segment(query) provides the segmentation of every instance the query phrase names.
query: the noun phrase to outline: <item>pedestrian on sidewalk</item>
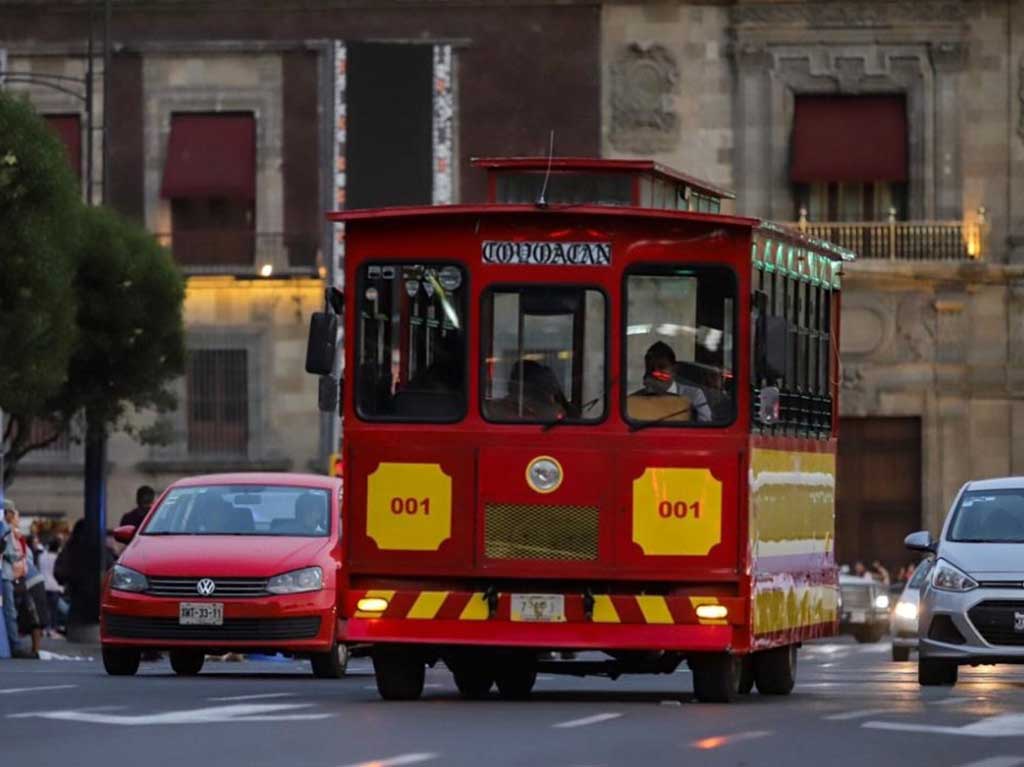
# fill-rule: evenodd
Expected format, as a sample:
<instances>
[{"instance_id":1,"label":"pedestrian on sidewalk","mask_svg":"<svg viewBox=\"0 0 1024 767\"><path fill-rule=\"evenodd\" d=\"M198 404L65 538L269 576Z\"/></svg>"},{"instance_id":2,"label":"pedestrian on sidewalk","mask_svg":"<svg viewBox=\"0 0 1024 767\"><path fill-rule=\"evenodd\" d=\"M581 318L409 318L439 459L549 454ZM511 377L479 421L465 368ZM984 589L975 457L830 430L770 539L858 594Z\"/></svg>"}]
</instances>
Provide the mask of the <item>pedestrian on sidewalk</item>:
<instances>
[{"instance_id":1,"label":"pedestrian on sidewalk","mask_svg":"<svg viewBox=\"0 0 1024 767\"><path fill-rule=\"evenodd\" d=\"M7 629L6 596L7 590L4 588L0 590L0 659L9 659L11 656L11 643L9 638ZM9 529L0 514L0 563L7 564L2 561L3 553L6 548Z\"/></svg>"},{"instance_id":2,"label":"pedestrian on sidewalk","mask_svg":"<svg viewBox=\"0 0 1024 767\"><path fill-rule=\"evenodd\" d=\"M11 657L28 657L28 653L22 649L19 641L18 616L15 595L15 582L23 578L27 571L27 566L7 512L16 508L10 499L4 499L4 516L0 540L3 545L3 551L0 555L0 582L2 582L2 600L3 618Z\"/></svg>"},{"instance_id":3,"label":"pedestrian on sidewalk","mask_svg":"<svg viewBox=\"0 0 1024 767\"><path fill-rule=\"evenodd\" d=\"M14 578L14 588L17 611L17 622L20 633L30 635L31 639L31 649L23 657L38 658L41 645L42 631L48 620L48 612L43 574L37 569L28 540L20 531L20 514L15 504L7 499L5 503L4 515L6 523L10 526L14 542L20 552L23 574L20 578Z\"/></svg>"},{"instance_id":4,"label":"pedestrian on sidewalk","mask_svg":"<svg viewBox=\"0 0 1024 767\"><path fill-rule=\"evenodd\" d=\"M59 618L59 607L63 589L54 576L54 568L60 548L60 541L56 536L49 540L44 551L39 556L39 568L44 578L44 583L46 594L49 620L46 629L51 636L55 635L61 622Z\"/></svg>"},{"instance_id":5,"label":"pedestrian on sidewalk","mask_svg":"<svg viewBox=\"0 0 1024 767\"><path fill-rule=\"evenodd\" d=\"M155 500L155 491L151 486L143 485L138 488L136 492L136 506L121 517L120 526L131 525L138 528L149 512Z\"/></svg>"}]
</instances>

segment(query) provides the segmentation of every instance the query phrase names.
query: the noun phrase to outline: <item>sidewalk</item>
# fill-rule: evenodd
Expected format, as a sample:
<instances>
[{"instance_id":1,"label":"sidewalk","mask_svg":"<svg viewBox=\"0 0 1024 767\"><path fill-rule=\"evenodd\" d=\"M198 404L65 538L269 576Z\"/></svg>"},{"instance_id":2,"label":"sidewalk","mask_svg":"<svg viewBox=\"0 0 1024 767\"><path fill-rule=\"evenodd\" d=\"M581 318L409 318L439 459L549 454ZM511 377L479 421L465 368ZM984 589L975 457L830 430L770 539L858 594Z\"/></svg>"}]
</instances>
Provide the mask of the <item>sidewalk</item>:
<instances>
[{"instance_id":1,"label":"sidewalk","mask_svg":"<svg viewBox=\"0 0 1024 767\"><path fill-rule=\"evenodd\" d=\"M99 660L101 656L101 649L99 643L69 643L62 635L55 638L43 638L40 650L40 660Z\"/></svg>"}]
</instances>

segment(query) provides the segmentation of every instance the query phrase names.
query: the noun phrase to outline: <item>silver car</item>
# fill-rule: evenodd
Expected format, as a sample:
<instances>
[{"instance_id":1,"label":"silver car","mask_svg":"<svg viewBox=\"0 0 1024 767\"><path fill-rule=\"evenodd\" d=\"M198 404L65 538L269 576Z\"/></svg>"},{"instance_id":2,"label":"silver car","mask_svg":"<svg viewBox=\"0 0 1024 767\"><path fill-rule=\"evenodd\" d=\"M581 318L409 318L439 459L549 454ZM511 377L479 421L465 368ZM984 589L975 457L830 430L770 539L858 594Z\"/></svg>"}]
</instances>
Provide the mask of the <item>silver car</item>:
<instances>
[{"instance_id":1,"label":"silver car","mask_svg":"<svg viewBox=\"0 0 1024 767\"><path fill-rule=\"evenodd\" d=\"M961 489L944 524L939 541L932 541L926 531L912 533L904 542L911 550L935 553L935 563L921 593L919 612L919 683L927 686L956 684L959 664L1024 663L1024 477L971 481Z\"/></svg>"},{"instance_id":2,"label":"silver car","mask_svg":"<svg viewBox=\"0 0 1024 767\"><path fill-rule=\"evenodd\" d=\"M907 661L910 657L910 651L918 648L918 615L920 595L934 562L932 559L925 559L918 564L912 576L903 589L890 615L890 631L892 638L892 661Z\"/></svg>"}]
</instances>

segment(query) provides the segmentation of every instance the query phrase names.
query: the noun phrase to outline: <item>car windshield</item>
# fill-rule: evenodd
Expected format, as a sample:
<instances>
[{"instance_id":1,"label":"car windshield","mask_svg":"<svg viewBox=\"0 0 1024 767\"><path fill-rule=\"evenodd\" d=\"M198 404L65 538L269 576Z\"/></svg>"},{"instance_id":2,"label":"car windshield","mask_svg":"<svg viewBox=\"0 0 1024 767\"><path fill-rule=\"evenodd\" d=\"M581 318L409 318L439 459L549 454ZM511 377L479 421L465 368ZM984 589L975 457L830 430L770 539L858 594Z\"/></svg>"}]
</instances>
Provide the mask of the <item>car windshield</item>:
<instances>
[{"instance_id":1,"label":"car windshield","mask_svg":"<svg viewBox=\"0 0 1024 767\"><path fill-rule=\"evenodd\" d=\"M292 486L270 485L211 485L182 487L171 490L155 512L141 535L224 535L326 537L330 530L330 498L327 490Z\"/></svg>"},{"instance_id":2,"label":"car windshield","mask_svg":"<svg viewBox=\"0 0 1024 767\"><path fill-rule=\"evenodd\" d=\"M949 534L949 540L959 542L1024 543L1024 489L1012 489L995 491L975 491L964 493L956 510Z\"/></svg>"}]
</instances>

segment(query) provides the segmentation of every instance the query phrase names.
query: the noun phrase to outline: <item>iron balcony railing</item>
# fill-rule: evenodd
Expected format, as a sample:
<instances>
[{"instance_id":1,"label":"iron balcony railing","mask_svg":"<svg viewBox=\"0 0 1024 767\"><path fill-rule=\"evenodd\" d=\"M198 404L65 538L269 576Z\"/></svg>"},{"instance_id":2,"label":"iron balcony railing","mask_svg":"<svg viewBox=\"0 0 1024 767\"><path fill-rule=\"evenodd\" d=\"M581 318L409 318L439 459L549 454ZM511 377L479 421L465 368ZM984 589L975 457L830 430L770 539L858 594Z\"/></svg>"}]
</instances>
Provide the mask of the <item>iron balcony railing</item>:
<instances>
[{"instance_id":1,"label":"iron balcony railing","mask_svg":"<svg viewBox=\"0 0 1024 767\"><path fill-rule=\"evenodd\" d=\"M813 237L829 241L854 252L860 259L880 259L918 261L962 261L983 259L986 252L985 242L986 224L984 208L979 208L976 220L968 222L959 220L941 221L897 221L893 212L887 221L824 222L808 221L804 214L792 226Z\"/></svg>"},{"instance_id":2,"label":"iron balcony railing","mask_svg":"<svg viewBox=\"0 0 1024 767\"><path fill-rule=\"evenodd\" d=\"M316 274L320 261L319 253L320 239L316 233L257 232L243 229L220 228L183 230L154 234L161 245L170 249L185 274L277 275L286 274Z\"/></svg>"}]
</instances>

